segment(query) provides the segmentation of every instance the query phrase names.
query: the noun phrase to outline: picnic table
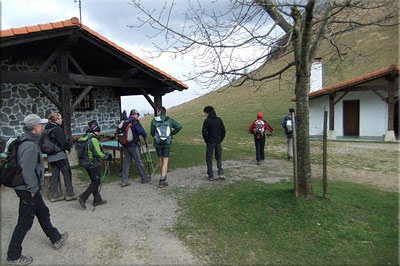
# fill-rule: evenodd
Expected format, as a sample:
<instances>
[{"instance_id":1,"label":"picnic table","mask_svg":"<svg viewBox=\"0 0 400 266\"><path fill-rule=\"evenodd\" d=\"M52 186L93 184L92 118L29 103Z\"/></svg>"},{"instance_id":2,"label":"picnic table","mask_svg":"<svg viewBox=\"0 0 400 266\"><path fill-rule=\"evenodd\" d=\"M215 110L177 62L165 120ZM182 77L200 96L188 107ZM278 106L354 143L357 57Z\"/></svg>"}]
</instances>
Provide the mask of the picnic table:
<instances>
[{"instance_id":1,"label":"picnic table","mask_svg":"<svg viewBox=\"0 0 400 266\"><path fill-rule=\"evenodd\" d=\"M104 150L112 150L113 154L113 161L115 166L116 155L116 151L118 151L120 154L121 165L121 169L122 169L123 163L123 148L121 144L119 144L119 142L115 140L111 141L101 142L101 146L102 145Z\"/></svg>"}]
</instances>

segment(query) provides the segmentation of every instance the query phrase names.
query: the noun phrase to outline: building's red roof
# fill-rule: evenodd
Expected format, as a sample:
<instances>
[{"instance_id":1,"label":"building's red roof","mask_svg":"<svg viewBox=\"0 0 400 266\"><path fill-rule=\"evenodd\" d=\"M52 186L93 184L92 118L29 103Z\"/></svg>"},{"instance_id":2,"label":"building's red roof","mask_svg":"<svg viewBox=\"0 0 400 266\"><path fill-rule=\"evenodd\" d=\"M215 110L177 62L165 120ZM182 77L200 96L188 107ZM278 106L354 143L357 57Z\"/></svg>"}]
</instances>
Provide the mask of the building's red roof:
<instances>
[{"instance_id":1,"label":"building's red roof","mask_svg":"<svg viewBox=\"0 0 400 266\"><path fill-rule=\"evenodd\" d=\"M59 28L76 27L80 27L81 25L78 18L74 17L69 20L44 24L41 24L33 26L27 26L19 28L13 28L0 31L0 38L20 35L27 34L35 32L52 30ZM105 42L118 50L127 55L136 61L138 61L148 67L152 69L177 83L186 89L189 87L179 80L176 79L165 72L141 59L130 52L119 46L105 37L94 31L88 27L82 24L82 29L86 31L92 35Z\"/></svg>"},{"instance_id":2,"label":"building's red roof","mask_svg":"<svg viewBox=\"0 0 400 266\"><path fill-rule=\"evenodd\" d=\"M400 72L400 66L394 64L389 66L361 76L329 86L316 91L310 92L308 97L313 98L327 94L330 92L339 90L346 87L349 87L357 85L361 83L365 83L365 82L379 78L388 74L392 72Z\"/></svg>"}]
</instances>

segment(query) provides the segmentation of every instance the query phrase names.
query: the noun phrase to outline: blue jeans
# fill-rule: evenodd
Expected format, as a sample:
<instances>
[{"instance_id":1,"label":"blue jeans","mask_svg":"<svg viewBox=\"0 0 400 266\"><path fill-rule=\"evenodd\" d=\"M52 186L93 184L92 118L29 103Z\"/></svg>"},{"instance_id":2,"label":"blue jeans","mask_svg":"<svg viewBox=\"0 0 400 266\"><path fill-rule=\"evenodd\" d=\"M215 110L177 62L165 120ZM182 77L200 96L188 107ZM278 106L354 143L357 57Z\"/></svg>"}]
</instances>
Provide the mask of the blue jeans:
<instances>
[{"instance_id":1,"label":"blue jeans","mask_svg":"<svg viewBox=\"0 0 400 266\"><path fill-rule=\"evenodd\" d=\"M206 150L206 156L207 170L208 178L214 178L213 169L213 164L212 159L214 151L215 151L215 158L217 162L218 175L223 175L222 162L222 148L221 143L207 143Z\"/></svg>"},{"instance_id":2,"label":"blue jeans","mask_svg":"<svg viewBox=\"0 0 400 266\"><path fill-rule=\"evenodd\" d=\"M137 147L133 147L123 148L124 159L123 159L122 180L123 183L128 184L129 182L129 171L131 163L132 157L135 161L137 170L140 176L142 181L143 181L148 178L145 172L144 165L141 158L140 146L135 146Z\"/></svg>"},{"instance_id":3,"label":"blue jeans","mask_svg":"<svg viewBox=\"0 0 400 266\"><path fill-rule=\"evenodd\" d=\"M30 192L23 190L15 190L17 195L20 199L19 206L19 213L18 222L14 230L8 249L7 258L10 260L15 260L21 258L22 247L22 243L27 233L32 227L35 216L37 217L41 227L44 232L53 244L54 243L61 239L61 235L57 229L51 224L49 208L45 204L41 195L39 191L32 197Z\"/></svg>"}]
</instances>

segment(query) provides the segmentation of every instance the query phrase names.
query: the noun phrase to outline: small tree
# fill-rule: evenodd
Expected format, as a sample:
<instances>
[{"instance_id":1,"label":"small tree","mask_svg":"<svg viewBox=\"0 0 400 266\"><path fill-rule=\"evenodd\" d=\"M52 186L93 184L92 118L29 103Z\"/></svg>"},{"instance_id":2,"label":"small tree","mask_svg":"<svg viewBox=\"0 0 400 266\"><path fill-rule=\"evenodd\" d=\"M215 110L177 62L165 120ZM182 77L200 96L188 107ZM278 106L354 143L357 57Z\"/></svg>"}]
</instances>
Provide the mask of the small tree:
<instances>
[{"instance_id":1,"label":"small tree","mask_svg":"<svg viewBox=\"0 0 400 266\"><path fill-rule=\"evenodd\" d=\"M142 12L138 19L143 23L139 26L149 25L156 32L153 37L163 34L166 42L164 46L156 45L159 54L170 53L175 55L195 53L196 65L193 73L188 74L203 87L218 87L227 82L234 86L239 86L249 80L259 82L259 86L290 69L295 67L296 81L295 89L297 113L299 122L297 143L299 194L305 197L312 196L310 151L309 144L309 94L311 65L322 41L327 39L340 59L341 53L340 38L342 34L360 27L393 25L392 21L397 15L399 9L395 0L307 0L250 0L210 1L206 5L205 1L188 2L188 8L184 13L182 23L174 24L172 18L174 9L181 8L174 2L165 1L163 6L158 10L149 11L139 0L132 0L132 5ZM275 73L263 75L255 74L246 70L256 69L283 52L293 52L293 59ZM231 84L232 77L242 77L235 84ZM254 50L252 56L244 57L244 52ZM225 9L215 9L222 3L227 4Z\"/></svg>"}]
</instances>

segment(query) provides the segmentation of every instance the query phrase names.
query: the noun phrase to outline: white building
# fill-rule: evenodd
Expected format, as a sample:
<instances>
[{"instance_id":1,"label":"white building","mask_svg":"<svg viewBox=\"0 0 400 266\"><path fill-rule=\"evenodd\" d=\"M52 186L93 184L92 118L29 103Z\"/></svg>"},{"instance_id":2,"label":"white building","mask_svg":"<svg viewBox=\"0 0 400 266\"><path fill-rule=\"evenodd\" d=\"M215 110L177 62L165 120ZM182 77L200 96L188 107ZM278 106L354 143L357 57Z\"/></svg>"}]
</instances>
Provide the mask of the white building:
<instances>
[{"instance_id":1,"label":"white building","mask_svg":"<svg viewBox=\"0 0 400 266\"><path fill-rule=\"evenodd\" d=\"M398 111L399 109L399 77L400 66L396 65L390 66L356 78L314 91L310 92L309 96L310 100L310 135L322 135L323 131L323 125L324 109L328 110L328 138L333 139L349 136L358 137L382 137L387 141L391 141L398 137L399 127Z\"/></svg>"}]
</instances>

